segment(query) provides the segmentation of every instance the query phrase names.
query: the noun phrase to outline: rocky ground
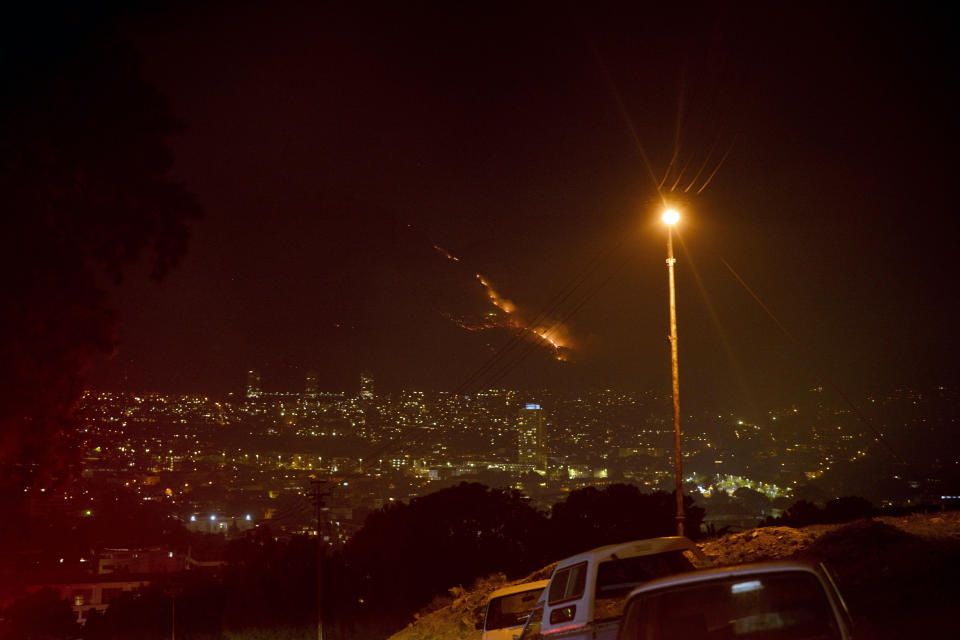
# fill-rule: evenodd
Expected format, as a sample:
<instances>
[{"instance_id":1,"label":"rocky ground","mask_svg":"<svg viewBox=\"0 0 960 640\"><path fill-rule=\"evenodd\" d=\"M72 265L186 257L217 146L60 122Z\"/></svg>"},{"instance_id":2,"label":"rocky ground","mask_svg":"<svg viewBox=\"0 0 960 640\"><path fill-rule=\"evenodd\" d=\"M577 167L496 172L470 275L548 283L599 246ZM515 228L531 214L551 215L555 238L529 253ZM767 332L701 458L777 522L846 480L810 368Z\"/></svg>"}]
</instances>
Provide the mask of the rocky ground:
<instances>
[{"instance_id":1,"label":"rocky ground","mask_svg":"<svg viewBox=\"0 0 960 640\"><path fill-rule=\"evenodd\" d=\"M960 511L897 517L881 517L837 525L815 525L801 528L769 527L721 536L703 541L699 547L718 566L773 559L791 558L825 562L834 574L857 622L857 637L862 640L890 640L906 638L943 638L960 637L960 625L953 615L960 592ZM510 583L500 574L479 581L468 589L457 587L451 590L450 598L435 603L422 612L407 628L392 636L391 640L474 640L481 637L474 624L480 619L487 594ZM543 569L519 582L546 578L552 570L552 566Z\"/></svg>"}]
</instances>

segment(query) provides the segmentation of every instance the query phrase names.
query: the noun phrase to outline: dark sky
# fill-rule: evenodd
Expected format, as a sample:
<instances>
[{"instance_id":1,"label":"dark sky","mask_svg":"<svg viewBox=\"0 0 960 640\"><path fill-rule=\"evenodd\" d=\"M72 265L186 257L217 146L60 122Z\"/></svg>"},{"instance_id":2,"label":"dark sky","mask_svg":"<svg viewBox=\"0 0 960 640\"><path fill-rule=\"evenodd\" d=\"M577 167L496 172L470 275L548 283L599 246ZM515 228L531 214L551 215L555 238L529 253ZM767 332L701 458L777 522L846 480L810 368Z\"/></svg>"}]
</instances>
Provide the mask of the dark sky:
<instances>
[{"instance_id":1,"label":"dark sky","mask_svg":"<svg viewBox=\"0 0 960 640\"><path fill-rule=\"evenodd\" d=\"M544 310L562 322L572 347L563 363L545 345L517 349L476 383L489 386L665 388L669 385L665 243L657 186L676 151L673 168L661 191L683 208L677 273L682 396L690 406L773 406L828 378L848 392L900 384L923 385L955 381L957 315L953 186L955 163L956 76L946 13L875 3L817 9L719 4L652 9L637 3L250 3L203 10L149 12L123 23L143 55L146 76L164 93L188 130L171 141L177 179L183 180L204 207L184 263L159 286L132 274L114 294L124 320L118 355L95 365L89 377L95 387L221 393L242 388L246 368L260 368L266 388L298 390L306 369L317 369L323 388L354 389L362 368L371 371L380 388L460 388L511 335L508 329L468 331L450 319L479 323L494 308L474 275L479 273L528 320ZM722 264L731 264L816 362L819 375ZM432 247L436 244L460 258L454 263ZM702 193L694 193L726 158Z\"/></svg>"}]
</instances>

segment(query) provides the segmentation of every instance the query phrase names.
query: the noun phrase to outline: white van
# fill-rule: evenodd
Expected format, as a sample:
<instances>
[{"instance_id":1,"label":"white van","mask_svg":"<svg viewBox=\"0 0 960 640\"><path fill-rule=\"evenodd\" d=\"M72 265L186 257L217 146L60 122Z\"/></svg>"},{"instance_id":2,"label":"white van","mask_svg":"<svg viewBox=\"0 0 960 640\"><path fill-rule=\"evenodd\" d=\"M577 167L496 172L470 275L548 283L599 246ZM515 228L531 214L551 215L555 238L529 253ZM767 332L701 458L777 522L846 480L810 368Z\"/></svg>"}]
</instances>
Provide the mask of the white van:
<instances>
[{"instance_id":1,"label":"white van","mask_svg":"<svg viewBox=\"0 0 960 640\"><path fill-rule=\"evenodd\" d=\"M561 560L557 565L547 587L537 602L523 629L520 640L538 640L545 637L567 640L615 640L627 595L632 589L658 577L684 572L699 566L709 566L709 562L695 544L687 538L675 536L640 540L605 546Z\"/></svg>"},{"instance_id":2,"label":"white van","mask_svg":"<svg viewBox=\"0 0 960 640\"><path fill-rule=\"evenodd\" d=\"M549 581L549 580L523 583L499 589L491 593L488 598L483 622L478 624L478 628L483 629L482 640L512 640L519 635L524 623Z\"/></svg>"}]
</instances>

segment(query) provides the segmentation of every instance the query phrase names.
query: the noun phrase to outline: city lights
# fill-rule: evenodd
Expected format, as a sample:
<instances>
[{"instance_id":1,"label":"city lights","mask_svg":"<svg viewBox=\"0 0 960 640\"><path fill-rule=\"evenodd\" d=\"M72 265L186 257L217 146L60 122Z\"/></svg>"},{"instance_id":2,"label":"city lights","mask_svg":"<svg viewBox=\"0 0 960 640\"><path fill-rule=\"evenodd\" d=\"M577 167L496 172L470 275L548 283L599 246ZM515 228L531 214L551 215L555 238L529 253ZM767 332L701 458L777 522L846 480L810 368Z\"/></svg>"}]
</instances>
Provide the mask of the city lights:
<instances>
[{"instance_id":1,"label":"city lights","mask_svg":"<svg viewBox=\"0 0 960 640\"><path fill-rule=\"evenodd\" d=\"M76 414L86 429L88 451L100 446L98 457L89 461L87 474L106 474L144 502L164 500L191 530L233 536L263 519L275 530L292 531L316 525L306 495L310 479L326 479L337 492L330 498L331 522L341 522L337 535L346 540L355 526L346 515L359 504L368 510L430 492L435 482L487 473L507 474L509 484L525 492L566 493L581 487L623 481L652 490L671 491L676 476L672 461L675 430L660 410L671 402L670 393L613 391L539 392L535 397L513 389L490 389L466 395L415 390L377 394L368 378L369 394L262 392L257 398L215 402L203 396L138 395L139 401L122 394L85 394ZM742 488L772 500L791 500L798 486L822 476L840 461L869 459L877 450L865 445L857 417L842 411L823 412L807 433L795 430L789 439L771 430L774 425L815 415L798 402L765 412L766 424L733 409L685 416L682 481L697 503L723 495L732 500ZM243 496L241 503L223 510L223 495ZM270 447L270 442L298 442L302 450ZM335 446L337 455L316 455L315 446ZM90 501L80 504L79 514L93 517ZM749 473L726 471L730 464L750 467ZM370 447L388 447L387 452L370 457ZM49 498L63 502L68 497L56 492ZM232 433L229 446L220 437ZM911 395L907 406L918 407ZM876 403L899 401L895 396Z\"/></svg>"}]
</instances>

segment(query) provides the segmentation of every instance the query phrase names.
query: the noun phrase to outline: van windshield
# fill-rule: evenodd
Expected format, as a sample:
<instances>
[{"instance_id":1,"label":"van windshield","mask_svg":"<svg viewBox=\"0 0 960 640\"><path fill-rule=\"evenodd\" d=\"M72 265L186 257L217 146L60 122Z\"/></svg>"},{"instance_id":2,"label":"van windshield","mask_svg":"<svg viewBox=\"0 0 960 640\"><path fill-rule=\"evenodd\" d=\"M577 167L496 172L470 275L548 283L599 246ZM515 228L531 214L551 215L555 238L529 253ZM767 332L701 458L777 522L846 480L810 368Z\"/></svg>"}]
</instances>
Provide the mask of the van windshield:
<instances>
[{"instance_id":1,"label":"van windshield","mask_svg":"<svg viewBox=\"0 0 960 640\"><path fill-rule=\"evenodd\" d=\"M489 631L504 628L522 626L536 603L537 598L543 590L541 587L529 590L515 593L492 599L488 605L485 624L485 630Z\"/></svg>"},{"instance_id":2,"label":"van windshield","mask_svg":"<svg viewBox=\"0 0 960 640\"><path fill-rule=\"evenodd\" d=\"M622 559L616 558L602 562L598 565L594 609L594 619L599 620L618 617L622 614L626 595L634 588L655 578L691 570L693 566L681 551L671 551L657 554L631 557Z\"/></svg>"},{"instance_id":3,"label":"van windshield","mask_svg":"<svg viewBox=\"0 0 960 640\"><path fill-rule=\"evenodd\" d=\"M618 638L625 640L734 640L840 640L841 634L837 621L823 587L813 574L796 570L774 573L750 574L728 578L706 581L639 595L631 601Z\"/></svg>"}]
</instances>

